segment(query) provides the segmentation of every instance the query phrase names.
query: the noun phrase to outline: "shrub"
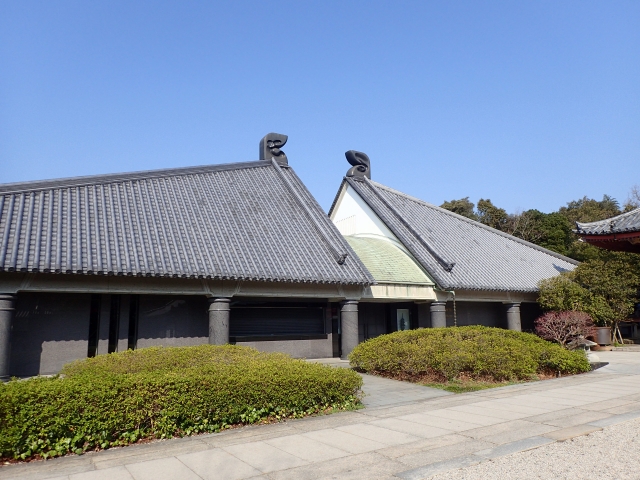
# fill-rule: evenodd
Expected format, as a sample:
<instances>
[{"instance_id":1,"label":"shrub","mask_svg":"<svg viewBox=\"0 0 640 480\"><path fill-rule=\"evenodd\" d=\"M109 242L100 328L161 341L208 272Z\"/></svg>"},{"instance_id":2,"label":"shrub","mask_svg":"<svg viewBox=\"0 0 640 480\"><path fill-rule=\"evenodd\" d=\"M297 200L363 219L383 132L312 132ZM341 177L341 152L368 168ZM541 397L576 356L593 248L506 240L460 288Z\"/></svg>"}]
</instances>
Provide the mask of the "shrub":
<instances>
[{"instance_id":1,"label":"shrub","mask_svg":"<svg viewBox=\"0 0 640 480\"><path fill-rule=\"evenodd\" d=\"M535 330L537 335L546 340L557 342L564 347L570 342L581 336L586 337L594 334L594 323L591 317L584 312L572 311L555 312L551 311L546 313L535 320Z\"/></svg>"},{"instance_id":2,"label":"shrub","mask_svg":"<svg viewBox=\"0 0 640 480\"><path fill-rule=\"evenodd\" d=\"M417 378L428 376L449 380L462 378L489 379L497 381L530 379L541 373L577 373L589 371L590 367L584 352L568 351L532 334L479 326L432 328L397 332L372 339L358 345L352 352L349 358L354 368L371 373L397 377Z\"/></svg>"},{"instance_id":3,"label":"shrub","mask_svg":"<svg viewBox=\"0 0 640 480\"><path fill-rule=\"evenodd\" d=\"M27 458L37 454L45 458L135 442L142 438L164 438L202 432L215 432L232 425L253 423L269 419L280 419L351 407L358 403L358 392L363 381L355 372L292 359L286 355L262 353L248 347L203 345L195 347L167 348L157 347L100 356L66 365L62 375L51 378L40 377L22 381L15 380L0 386L0 453L2 457Z\"/></svg>"}]
</instances>

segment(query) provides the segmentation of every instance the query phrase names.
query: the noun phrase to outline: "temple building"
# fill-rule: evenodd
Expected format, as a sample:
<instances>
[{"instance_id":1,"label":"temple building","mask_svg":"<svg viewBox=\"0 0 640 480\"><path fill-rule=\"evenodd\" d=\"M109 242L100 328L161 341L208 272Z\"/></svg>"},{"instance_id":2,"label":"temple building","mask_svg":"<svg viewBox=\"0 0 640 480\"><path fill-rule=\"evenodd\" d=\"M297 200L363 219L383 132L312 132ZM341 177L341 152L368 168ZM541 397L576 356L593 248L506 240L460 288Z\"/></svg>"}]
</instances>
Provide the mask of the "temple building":
<instances>
[{"instance_id":1,"label":"temple building","mask_svg":"<svg viewBox=\"0 0 640 480\"><path fill-rule=\"evenodd\" d=\"M607 219L599 221L587 223L576 222L576 228L575 232L580 236L582 240L597 247L609 250L636 253L640 253L640 207L629 212Z\"/></svg>"},{"instance_id":2,"label":"temple building","mask_svg":"<svg viewBox=\"0 0 640 480\"><path fill-rule=\"evenodd\" d=\"M198 167L0 185L0 377L57 373L66 362L94 355L156 345L182 346L206 343L250 345L263 350L287 352L300 357L329 357L339 355L338 318L343 329L357 332L357 301L373 278L291 168L281 147L287 137L269 134L261 143L259 161Z\"/></svg>"},{"instance_id":3,"label":"temple building","mask_svg":"<svg viewBox=\"0 0 640 480\"><path fill-rule=\"evenodd\" d=\"M371 181L369 158L351 150L346 156L352 166L342 182L328 216L295 173L282 149L288 137L271 133L261 140L259 161L18 183L0 185L0 378L56 373L69 361L102 354L157 345L173 346L232 343L309 358L347 356L359 342L392 331L426 327L477 324L529 330L537 313L537 281L573 268L577 262Z\"/></svg>"}]
</instances>

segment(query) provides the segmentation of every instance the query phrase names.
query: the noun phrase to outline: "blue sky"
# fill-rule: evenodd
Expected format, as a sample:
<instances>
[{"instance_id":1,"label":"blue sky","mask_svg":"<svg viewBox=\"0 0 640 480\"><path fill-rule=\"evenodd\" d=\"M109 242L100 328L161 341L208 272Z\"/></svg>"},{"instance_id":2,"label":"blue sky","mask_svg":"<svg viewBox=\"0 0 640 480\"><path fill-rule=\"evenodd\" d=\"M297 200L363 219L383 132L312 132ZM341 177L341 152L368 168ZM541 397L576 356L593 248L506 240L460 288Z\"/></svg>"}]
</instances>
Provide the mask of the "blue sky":
<instances>
[{"instance_id":1,"label":"blue sky","mask_svg":"<svg viewBox=\"0 0 640 480\"><path fill-rule=\"evenodd\" d=\"M459 197L487 198L510 211L534 208L547 212L585 195L599 199L605 193L624 201L631 186L640 183L640 1L487 1L335 2L53 1L4 0L0 6L0 182L6 182L252 160L257 159L259 138L271 131L290 135L285 150L293 167L326 210L348 166L343 153L351 148L365 152L371 157L373 179L436 204Z\"/></svg>"}]
</instances>

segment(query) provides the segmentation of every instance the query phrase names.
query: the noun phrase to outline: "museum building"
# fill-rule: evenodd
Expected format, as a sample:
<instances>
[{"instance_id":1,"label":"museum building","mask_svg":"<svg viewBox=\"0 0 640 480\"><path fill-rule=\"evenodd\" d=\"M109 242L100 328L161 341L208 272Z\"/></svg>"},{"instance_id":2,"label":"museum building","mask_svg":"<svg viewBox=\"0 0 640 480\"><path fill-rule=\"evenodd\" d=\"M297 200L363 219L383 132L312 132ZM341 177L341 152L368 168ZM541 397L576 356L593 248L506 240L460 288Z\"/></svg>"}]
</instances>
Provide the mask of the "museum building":
<instances>
[{"instance_id":1,"label":"museum building","mask_svg":"<svg viewBox=\"0 0 640 480\"><path fill-rule=\"evenodd\" d=\"M57 373L65 363L90 356L157 345L175 346L232 343L309 358L345 356L361 341L396 330L436 326L480 324L518 329L529 328L538 312L535 302L538 281L575 267L572 260L371 181L369 158L351 150L346 156L352 167L343 180L328 217L290 166L282 148L288 137L271 133L261 140L259 161L0 185L0 377Z\"/></svg>"}]
</instances>

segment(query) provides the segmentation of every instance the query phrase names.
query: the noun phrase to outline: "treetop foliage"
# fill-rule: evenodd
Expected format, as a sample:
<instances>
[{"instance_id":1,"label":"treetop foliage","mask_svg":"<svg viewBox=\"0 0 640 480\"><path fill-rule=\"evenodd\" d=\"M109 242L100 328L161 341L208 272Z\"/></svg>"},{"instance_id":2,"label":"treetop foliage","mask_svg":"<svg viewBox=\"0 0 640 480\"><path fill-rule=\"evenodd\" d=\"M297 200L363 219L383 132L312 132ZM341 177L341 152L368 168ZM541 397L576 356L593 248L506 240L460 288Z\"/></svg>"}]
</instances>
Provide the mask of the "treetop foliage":
<instances>
[{"instance_id":1,"label":"treetop foliage","mask_svg":"<svg viewBox=\"0 0 640 480\"><path fill-rule=\"evenodd\" d=\"M469 200L469 196L458 200L445 201L440 207L443 208L465 217L469 218L473 220L479 220L475 212L475 204Z\"/></svg>"},{"instance_id":2,"label":"treetop foliage","mask_svg":"<svg viewBox=\"0 0 640 480\"><path fill-rule=\"evenodd\" d=\"M608 195L604 195L601 201L585 197L573 201L551 213L544 213L534 209L508 214L506 210L493 204L490 199L480 199L476 205L467 197L444 202L441 207L491 227L579 261L595 260L607 256L608 252L580 241L578 236L573 233L575 222L590 222L607 219L640 206L640 186L634 186L622 208L616 199Z\"/></svg>"},{"instance_id":3,"label":"treetop foliage","mask_svg":"<svg viewBox=\"0 0 640 480\"><path fill-rule=\"evenodd\" d=\"M615 325L634 313L634 308L640 297L640 255L604 250L584 242L573 232L576 222L590 222L603 220L640 207L640 187L634 185L622 209L618 201L609 195L604 195L601 201L586 197L573 201L551 213L543 213L535 209L509 214L503 209L496 206L488 199L479 199L477 206L467 198L445 202L441 207L453 211L491 227L582 262L575 270L540 282L539 302L543 309L551 312L575 311L587 313L600 326Z\"/></svg>"}]
</instances>

